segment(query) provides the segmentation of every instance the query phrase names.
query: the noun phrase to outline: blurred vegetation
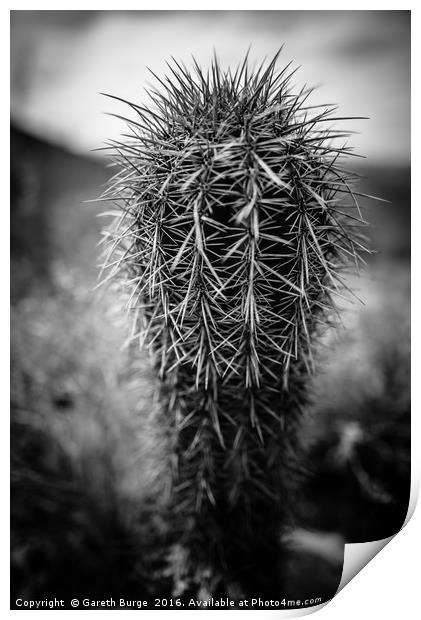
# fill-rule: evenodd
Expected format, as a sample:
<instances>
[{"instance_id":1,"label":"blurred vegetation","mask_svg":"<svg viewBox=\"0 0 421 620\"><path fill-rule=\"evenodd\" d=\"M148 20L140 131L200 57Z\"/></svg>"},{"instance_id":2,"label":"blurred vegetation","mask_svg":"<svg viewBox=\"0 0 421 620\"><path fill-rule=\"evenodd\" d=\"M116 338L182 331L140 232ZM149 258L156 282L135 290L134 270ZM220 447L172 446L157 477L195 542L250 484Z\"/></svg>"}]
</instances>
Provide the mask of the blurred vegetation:
<instances>
[{"instance_id":1,"label":"blurred vegetation","mask_svg":"<svg viewBox=\"0 0 421 620\"><path fill-rule=\"evenodd\" d=\"M157 535L163 536L159 505L162 501L162 458L154 459L152 449L161 453L159 432L148 427L151 418L137 415L139 411L148 412L154 380L147 372L147 363L142 365L135 390L127 373L126 354L119 352L121 343L109 320L70 277L56 286L55 296L34 295L18 304L14 312L12 328L12 588L17 594L31 598L44 596L48 592L60 596L77 596L148 595L156 566Z\"/></svg>"},{"instance_id":2,"label":"blurred vegetation","mask_svg":"<svg viewBox=\"0 0 421 620\"><path fill-rule=\"evenodd\" d=\"M304 502L298 505L303 524L321 529L342 532L346 542L370 541L388 537L397 532L405 520L410 492L410 343L409 273L406 263L396 261L371 267L371 277L363 283L368 290L364 297L369 298L367 306L362 308L351 324L333 343L329 342L324 353L325 360L320 371L313 379L313 402L306 430L306 465L313 473L305 485Z\"/></svg>"}]
</instances>

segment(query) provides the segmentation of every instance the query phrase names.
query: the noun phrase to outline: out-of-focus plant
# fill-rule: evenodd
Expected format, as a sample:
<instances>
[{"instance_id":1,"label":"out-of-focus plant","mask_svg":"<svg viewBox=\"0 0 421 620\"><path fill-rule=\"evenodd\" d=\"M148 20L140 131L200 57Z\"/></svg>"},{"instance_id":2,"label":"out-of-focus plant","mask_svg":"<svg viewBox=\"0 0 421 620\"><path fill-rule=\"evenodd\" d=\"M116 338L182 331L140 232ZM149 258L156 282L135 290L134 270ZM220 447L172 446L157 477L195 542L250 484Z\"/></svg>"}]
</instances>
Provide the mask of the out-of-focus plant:
<instances>
[{"instance_id":1,"label":"out-of-focus plant","mask_svg":"<svg viewBox=\"0 0 421 620\"><path fill-rule=\"evenodd\" d=\"M330 127L340 119L334 115L336 107L308 105L311 89L293 90L290 65L277 70L278 53L271 61L251 71L247 57L234 71L222 69L215 57L206 72L195 62L192 72L174 60L166 77L155 76L160 87L148 90L153 104L149 108L126 101L135 117L126 120L131 134L109 144L120 168L103 197L120 207L106 236L109 242L105 266L107 279L116 276L128 286L136 339L151 352L161 382L160 399L167 417L172 449L172 502L174 522L178 524L179 544L172 551L180 574L186 573L185 589L201 586L201 594L232 591L238 583L243 591L273 592L277 587L282 559L280 536L288 521L291 481L294 477L300 416L306 400L306 381L314 366L313 353L318 334L335 319L335 296L346 288L340 274L350 261L358 264L366 247L360 228L365 225L351 184L355 177L342 169L341 161L351 150L341 143L348 133Z\"/></svg>"}]
</instances>

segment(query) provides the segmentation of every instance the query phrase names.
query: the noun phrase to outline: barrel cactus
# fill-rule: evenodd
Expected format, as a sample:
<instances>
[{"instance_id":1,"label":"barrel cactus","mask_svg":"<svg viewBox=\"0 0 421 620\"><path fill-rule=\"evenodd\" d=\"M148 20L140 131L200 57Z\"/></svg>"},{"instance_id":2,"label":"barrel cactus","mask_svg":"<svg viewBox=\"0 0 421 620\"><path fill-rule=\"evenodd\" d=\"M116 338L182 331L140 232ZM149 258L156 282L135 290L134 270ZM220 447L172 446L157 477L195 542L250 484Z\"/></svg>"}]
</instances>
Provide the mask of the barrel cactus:
<instances>
[{"instance_id":1,"label":"barrel cactus","mask_svg":"<svg viewBox=\"0 0 421 620\"><path fill-rule=\"evenodd\" d=\"M247 56L235 70L223 69L215 57L205 73L195 60L191 71L174 60L156 89L148 89L152 104L148 107L125 101L135 115L125 120L131 134L109 144L120 168L103 197L119 205L119 210L107 234L109 242L105 266L107 279L115 276L129 288L129 305L134 318L134 335L150 352L161 385L159 397L171 447L171 500L179 554L185 556L187 583L200 582L202 594L234 590L265 593L276 591L282 557L280 538L289 518L300 420L307 399L306 385L313 368L314 344L322 330L335 318L335 296L345 289L342 273L351 260L358 264L366 247L360 230L364 223L351 184L352 176L342 170L341 161L350 149L334 144L347 133L329 127L337 120L334 107L308 105L309 90L293 91L290 65L277 70L278 55L252 71Z\"/></svg>"}]
</instances>

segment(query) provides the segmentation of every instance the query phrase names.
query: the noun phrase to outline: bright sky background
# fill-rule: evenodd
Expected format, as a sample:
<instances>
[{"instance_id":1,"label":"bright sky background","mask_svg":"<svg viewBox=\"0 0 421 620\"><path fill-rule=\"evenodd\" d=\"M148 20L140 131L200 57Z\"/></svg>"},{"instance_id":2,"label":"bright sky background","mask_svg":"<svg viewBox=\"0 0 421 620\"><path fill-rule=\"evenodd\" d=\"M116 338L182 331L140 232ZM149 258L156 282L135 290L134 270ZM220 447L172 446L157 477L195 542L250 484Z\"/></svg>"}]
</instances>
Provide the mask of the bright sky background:
<instances>
[{"instance_id":1,"label":"bright sky background","mask_svg":"<svg viewBox=\"0 0 421 620\"><path fill-rule=\"evenodd\" d=\"M127 11L12 11L11 72L12 118L34 133L65 145L78 152L85 152L102 145L107 138L117 138L125 129L121 122L103 114L104 111L127 115L126 106L98 95L102 91L139 102L146 100L143 88L152 79L146 69L146 65L160 75L165 69L165 61L172 56L189 64L191 53L206 67L215 47L222 64L237 65L251 42L251 58L260 61L264 55L271 56L284 42L285 46L280 63L292 61L301 67L295 76L296 86L321 84L313 97L315 103L339 103L340 115L369 116L371 120L348 122L341 127L362 132L351 139L356 151L369 157L373 163L409 164L410 112L410 11Z\"/></svg>"}]
</instances>

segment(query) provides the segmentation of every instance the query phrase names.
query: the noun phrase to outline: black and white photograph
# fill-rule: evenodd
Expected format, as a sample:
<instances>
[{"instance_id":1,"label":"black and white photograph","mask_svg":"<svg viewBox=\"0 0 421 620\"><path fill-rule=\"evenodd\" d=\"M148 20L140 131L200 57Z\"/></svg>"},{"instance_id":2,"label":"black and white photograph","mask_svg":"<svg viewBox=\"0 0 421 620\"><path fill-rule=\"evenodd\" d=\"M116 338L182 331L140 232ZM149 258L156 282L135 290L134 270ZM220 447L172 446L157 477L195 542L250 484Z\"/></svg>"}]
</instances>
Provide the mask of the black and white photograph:
<instances>
[{"instance_id":1,"label":"black and white photograph","mask_svg":"<svg viewBox=\"0 0 421 620\"><path fill-rule=\"evenodd\" d=\"M344 581L344 545L380 541L396 535L406 522L411 492L410 286L411 218L411 10L149 10L10 10L10 219L11 280L10 573L12 610L179 610L307 611L331 601Z\"/></svg>"}]
</instances>

